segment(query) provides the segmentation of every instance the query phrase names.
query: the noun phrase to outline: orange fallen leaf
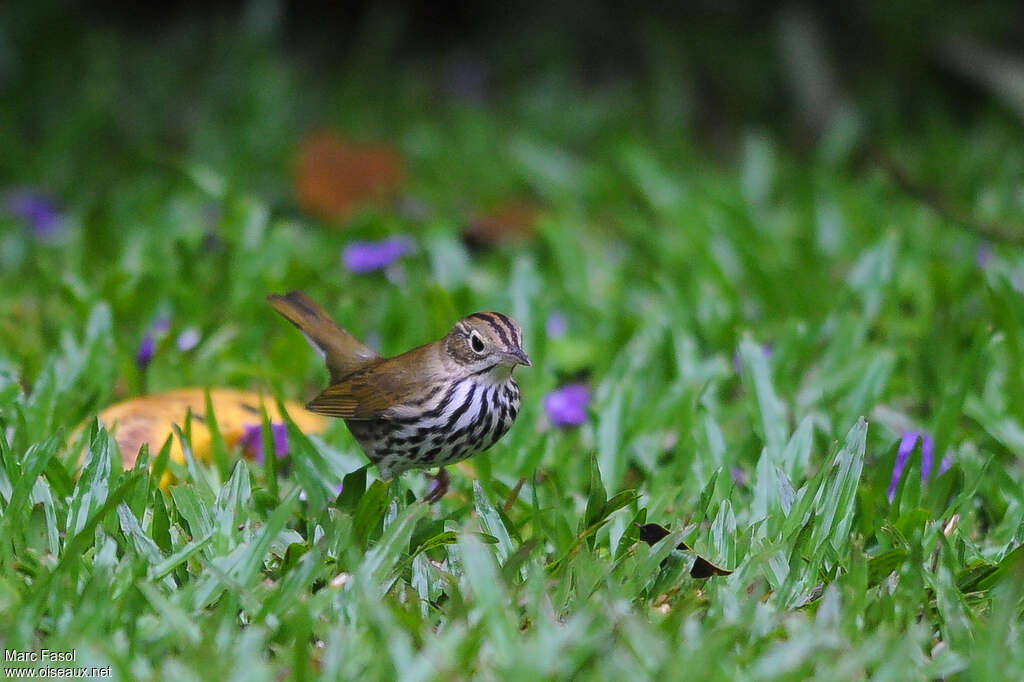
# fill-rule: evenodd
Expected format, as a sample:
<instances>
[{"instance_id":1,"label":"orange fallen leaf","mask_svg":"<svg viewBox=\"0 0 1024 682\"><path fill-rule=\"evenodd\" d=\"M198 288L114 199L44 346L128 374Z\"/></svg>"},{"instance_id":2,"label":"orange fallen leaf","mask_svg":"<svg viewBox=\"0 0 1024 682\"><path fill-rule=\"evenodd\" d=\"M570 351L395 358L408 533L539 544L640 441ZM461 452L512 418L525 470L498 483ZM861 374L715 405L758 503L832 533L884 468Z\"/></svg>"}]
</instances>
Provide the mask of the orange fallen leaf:
<instances>
[{"instance_id":1,"label":"orange fallen leaf","mask_svg":"<svg viewBox=\"0 0 1024 682\"><path fill-rule=\"evenodd\" d=\"M210 461L212 457L212 434L207 422L205 388L179 388L163 393L134 398L105 408L97 416L101 424L112 431L122 453L123 465L126 469L133 468L142 444L147 444L154 457L169 436L174 434L174 425L184 428L189 408L192 413L191 433L193 454L199 461ZM261 404L265 406L268 417L273 423L283 421L275 401L256 392L225 388L210 389L210 398L217 424L227 446L234 447L245 433L247 428L262 424ZM284 401L285 410L304 433L319 433L325 429L328 422L325 418L309 412L297 401ZM176 437L172 439L170 457L174 462L185 463L185 457L180 441ZM173 479L166 473L160 484L165 488ZM88 424L87 420L78 429L77 434Z\"/></svg>"},{"instance_id":2,"label":"orange fallen leaf","mask_svg":"<svg viewBox=\"0 0 1024 682\"><path fill-rule=\"evenodd\" d=\"M358 209L368 204L379 204L395 197L404 175L404 162L400 153L390 145L356 143L344 140L332 131L319 131L309 135L300 144L294 179L296 196L300 206L307 212L330 221L343 222Z\"/></svg>"},{"instance_id":3,"label":"orange fallen leaf","mask_svg":"<svg viewBox=\"0 0 1024 682\"><path fill-rule=\"evenodd\" d=\"M507 201L491 212L477 215L470 219L464 232L465 239L473 246L488 247L503 244L524 242L533 237L540 212L538 205L519 199Z\"/></svg>"}]
</instances>

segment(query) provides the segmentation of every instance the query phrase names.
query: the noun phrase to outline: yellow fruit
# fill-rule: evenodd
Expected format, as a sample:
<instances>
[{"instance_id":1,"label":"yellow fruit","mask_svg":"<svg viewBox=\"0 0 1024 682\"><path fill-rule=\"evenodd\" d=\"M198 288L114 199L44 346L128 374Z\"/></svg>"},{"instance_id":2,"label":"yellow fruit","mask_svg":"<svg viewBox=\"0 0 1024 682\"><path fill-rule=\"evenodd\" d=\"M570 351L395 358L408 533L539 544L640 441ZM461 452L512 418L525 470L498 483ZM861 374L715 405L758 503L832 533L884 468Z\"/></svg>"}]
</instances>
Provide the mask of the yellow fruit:
<instances>
[{"instance_id":1,"label":"yellow fruit","mask_svg":"<svg viewBox=\"0 0 1024 682\"><path fill-rule=\"evenodd\" d=\"M210 461L212 457L212 435L208 425L206 411L206 390L201 388L182 388L163 393L134 398L105 408L97 416L101 424L113 433L122 453L123 465L126 469L133 468L143 443L148 443L152 457L157 454L169 435L173 436L175 423L184 430L186 417L190 408L193 416L191 428L193 454L199 461ZM256 392L225 388L209 389L210 398L217 424L227 446L234 447L248 427L262 425L261 404L265 406L268 417L273 423L283 421L275 401ZM309 412L300 404L294 401L284 401L285 408L298 427L305 433L320 433L327 427L327 419ZM184 453L179 438L173 437L170 457L174 462L185 463ZM166 472L160 484L166 488L174 479ZM73 443L91 420L86 420L78 429L72 439Z\"/></svg>"}]
</instances>

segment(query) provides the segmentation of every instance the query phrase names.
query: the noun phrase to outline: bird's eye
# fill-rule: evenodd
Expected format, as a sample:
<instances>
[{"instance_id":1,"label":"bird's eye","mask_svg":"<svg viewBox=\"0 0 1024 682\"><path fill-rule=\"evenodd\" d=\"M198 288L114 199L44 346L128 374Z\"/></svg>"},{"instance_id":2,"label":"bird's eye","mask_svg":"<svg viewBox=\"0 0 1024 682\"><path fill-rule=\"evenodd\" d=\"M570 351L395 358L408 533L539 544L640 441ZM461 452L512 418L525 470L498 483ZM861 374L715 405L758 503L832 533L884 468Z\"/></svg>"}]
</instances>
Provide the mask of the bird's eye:
<instances>
[{"instance_id":1,"label":"bird's eye","mask_svg":"<svg viewBox=\"0 0 1024 682\"><path fill-rule=\"evenodd\" d=\"M484 344L481 338L478 334L474 332L470 338L470 343L471 347L475 352L479 353L483 353L484 349Z\"/></svg>"}]
</instances>

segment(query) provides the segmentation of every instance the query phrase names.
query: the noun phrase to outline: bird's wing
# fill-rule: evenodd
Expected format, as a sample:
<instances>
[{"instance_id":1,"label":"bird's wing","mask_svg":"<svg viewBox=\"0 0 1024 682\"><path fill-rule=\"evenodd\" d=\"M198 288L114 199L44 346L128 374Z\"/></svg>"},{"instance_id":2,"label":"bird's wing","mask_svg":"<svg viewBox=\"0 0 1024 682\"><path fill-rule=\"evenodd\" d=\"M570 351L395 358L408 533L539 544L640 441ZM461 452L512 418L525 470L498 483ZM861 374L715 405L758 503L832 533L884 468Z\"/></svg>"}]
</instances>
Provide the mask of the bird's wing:
<instances>
[{"instance_id":1,"label":"bird's wing","mask_svg":"<svg viewBox=\"0 0 1024 682\"><path fill-rule=\"evenodd\" d=\"M311 411L324 415L349 419L371 419L402 416L431 397L431 387L437 383L423 368L417 357L407 357L415 353L425 355L429 351L425 348L415 350L401 356L380 361L355 372L330 386L305 406Z\"/></svg>"}]
</instances>

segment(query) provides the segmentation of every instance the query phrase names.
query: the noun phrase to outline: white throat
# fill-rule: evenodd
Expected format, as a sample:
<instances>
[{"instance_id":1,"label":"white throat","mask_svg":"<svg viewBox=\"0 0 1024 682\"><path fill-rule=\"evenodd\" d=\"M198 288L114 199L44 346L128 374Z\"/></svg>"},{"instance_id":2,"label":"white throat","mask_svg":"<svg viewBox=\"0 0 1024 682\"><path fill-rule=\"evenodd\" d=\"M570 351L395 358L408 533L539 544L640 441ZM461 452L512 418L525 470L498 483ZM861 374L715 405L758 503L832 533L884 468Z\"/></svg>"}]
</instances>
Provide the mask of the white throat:
<instances>
[{"instance_id":1,"label":"white throat","mask_svg":"<svg viewBox=\"0 0 1024 682\"><path fill-rule=\"evenodd\" d=\"M514 368L513 364L500 363L490 371L481 376L484 382L496 385L502 385L507 383L511 380L512 372Z\"/></svg>"}]
</instances>

